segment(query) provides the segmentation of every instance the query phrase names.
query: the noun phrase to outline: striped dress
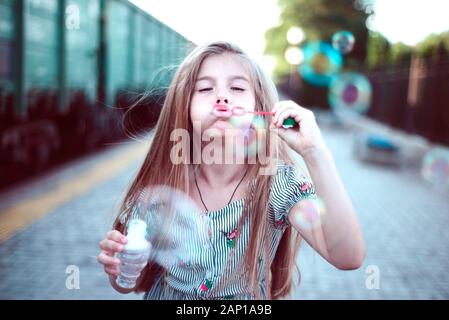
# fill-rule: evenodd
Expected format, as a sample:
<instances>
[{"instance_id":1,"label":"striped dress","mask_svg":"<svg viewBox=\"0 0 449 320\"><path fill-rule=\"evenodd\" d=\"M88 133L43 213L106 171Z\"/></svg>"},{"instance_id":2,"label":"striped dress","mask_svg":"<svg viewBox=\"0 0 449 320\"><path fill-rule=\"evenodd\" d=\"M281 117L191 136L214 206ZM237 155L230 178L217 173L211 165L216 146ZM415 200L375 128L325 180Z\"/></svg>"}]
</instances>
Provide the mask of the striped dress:
<instances>
[{"instance_id":1,"label":"striped dress","mask_svg":"<svg viewBox=\"0 0 449 320\"><path fill-rule=\"evenodd\" d=\"M174 263L165 273L158 276L150 290L144 295L144 299L151 300L166 300L227 299L250 300L255 299L255 295L248 291L248 285L237 267L243 260L245 249L248 243L250 228L248 221L244 223L242 233L236 242L236 230L244 204L242 199L230 203L221 209L204 213L208 230L208 236L201 241L195 241L195 248L190 248L188 261L181 261ZM304 176L299 176L295 167L284 164L279 164L271 188L268 214L270 223L269 232L270 237L269 262L273 260L282 235L288 225L287 217L290 209L298 202L307 198L315 198L315 191L312 181ZM266 298L263 267L265 259L259 258L259 284L262 299Z\"/></svg>"}]
</instances>

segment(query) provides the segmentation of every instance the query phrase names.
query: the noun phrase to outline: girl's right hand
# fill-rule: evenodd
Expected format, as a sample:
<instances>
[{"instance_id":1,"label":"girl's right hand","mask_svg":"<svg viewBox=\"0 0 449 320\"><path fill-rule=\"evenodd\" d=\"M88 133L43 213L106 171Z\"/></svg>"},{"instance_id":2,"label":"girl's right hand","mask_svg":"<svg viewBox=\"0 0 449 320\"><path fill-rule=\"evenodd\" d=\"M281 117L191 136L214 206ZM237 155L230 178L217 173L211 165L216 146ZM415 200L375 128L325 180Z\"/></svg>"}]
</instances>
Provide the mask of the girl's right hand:
<instances>
[{"instance_id":1,"label":"girl's right hand","mask_svg":"<svg viewBox=\"0 0 449 320\"><path fill-rule=\"evenodd\" d=\"M118 253L124 250L124 246L127 242L127 238L123 234L116 230L112 230L107 233L106 238L99 242L99 246L101 250L97 258L100 263L104 265L104 270L110 277L116 278L120 273L119 267L120 261L114 254Z\"/></svg>"}]
</instances>

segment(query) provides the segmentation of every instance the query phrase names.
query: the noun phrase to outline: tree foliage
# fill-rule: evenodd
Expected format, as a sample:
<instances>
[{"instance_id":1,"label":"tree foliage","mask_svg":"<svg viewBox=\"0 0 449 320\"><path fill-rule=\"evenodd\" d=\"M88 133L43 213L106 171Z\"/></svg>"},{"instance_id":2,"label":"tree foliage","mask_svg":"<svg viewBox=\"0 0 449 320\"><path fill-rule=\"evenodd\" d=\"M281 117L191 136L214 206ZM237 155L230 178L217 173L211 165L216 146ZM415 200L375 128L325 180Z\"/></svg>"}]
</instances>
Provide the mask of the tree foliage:
<instances>
[{"instance_id":1,"label":"tree foliage","mask_svg":"<svg viewBox=\"0 0 449 320\"><path fill-rule=\"evenodd\" d=\"M354 64L359 65L364 63L366 56L366 45L368 38L368 30L366 26L366 20L372 12L372 1L367 0L277 0L281 10L281 23L277 26L267 31L265 36L267 45L265 52L274 56L277 58L277 65L275 71L275 76L278 76L289 73L290 67L284 57L284 53L289 45L286 38L286 34L290 27L295 26L301 27L304 31L306 36L306 41L317 40L331 41L331 38L334 33L342 30L347 30L353 33L356 39L356 43L354 49L347 57L349 64Z\"/></svg>"}]
</instances>

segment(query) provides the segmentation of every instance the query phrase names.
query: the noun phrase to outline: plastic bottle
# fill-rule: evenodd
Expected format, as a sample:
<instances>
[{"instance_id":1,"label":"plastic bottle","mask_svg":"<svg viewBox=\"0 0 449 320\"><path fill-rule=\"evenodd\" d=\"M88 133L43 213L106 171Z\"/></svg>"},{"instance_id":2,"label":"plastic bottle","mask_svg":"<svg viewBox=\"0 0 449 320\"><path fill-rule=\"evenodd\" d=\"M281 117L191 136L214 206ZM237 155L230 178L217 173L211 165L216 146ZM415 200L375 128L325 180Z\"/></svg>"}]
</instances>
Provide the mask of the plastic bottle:
<instances>
[{"instance_id":1,"label":"plastic bottle","mask_svg":"<svg viewBox=\"0 0 449 320\"><path fill-rule=\"evenodd\" d=\"M133 219L129 221L127 237L128 241L123 251L117 255L121 262L119 266L120 270L120 274L116 280L117 285L123 288L134 288L136 285L136 281L140 275L141 272L148 262L150 254L151 246L150 242L146 238L146 232L147 224L143 220L137 219Z\"/></svg>"}]
</instances>

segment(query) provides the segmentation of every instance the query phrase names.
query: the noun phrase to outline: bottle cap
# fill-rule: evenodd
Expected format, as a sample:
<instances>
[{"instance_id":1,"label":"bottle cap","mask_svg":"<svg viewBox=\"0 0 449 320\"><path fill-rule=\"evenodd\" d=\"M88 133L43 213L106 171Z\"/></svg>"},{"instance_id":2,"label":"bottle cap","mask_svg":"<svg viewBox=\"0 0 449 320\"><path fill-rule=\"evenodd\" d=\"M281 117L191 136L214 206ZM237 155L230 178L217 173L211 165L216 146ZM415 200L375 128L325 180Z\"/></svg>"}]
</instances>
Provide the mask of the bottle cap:
<instances>
[{"instance_id":1,"label":"bottle cap","mask_svg":"<svg viewBox=\"0 0 449 320\"><path fill-rule=\"evenodd\" d=\"M138 219L131 219L128 226L128 235L133 236L141 236L145 237L147 225L145 221Z\"/></svg>"}]
</instances>

